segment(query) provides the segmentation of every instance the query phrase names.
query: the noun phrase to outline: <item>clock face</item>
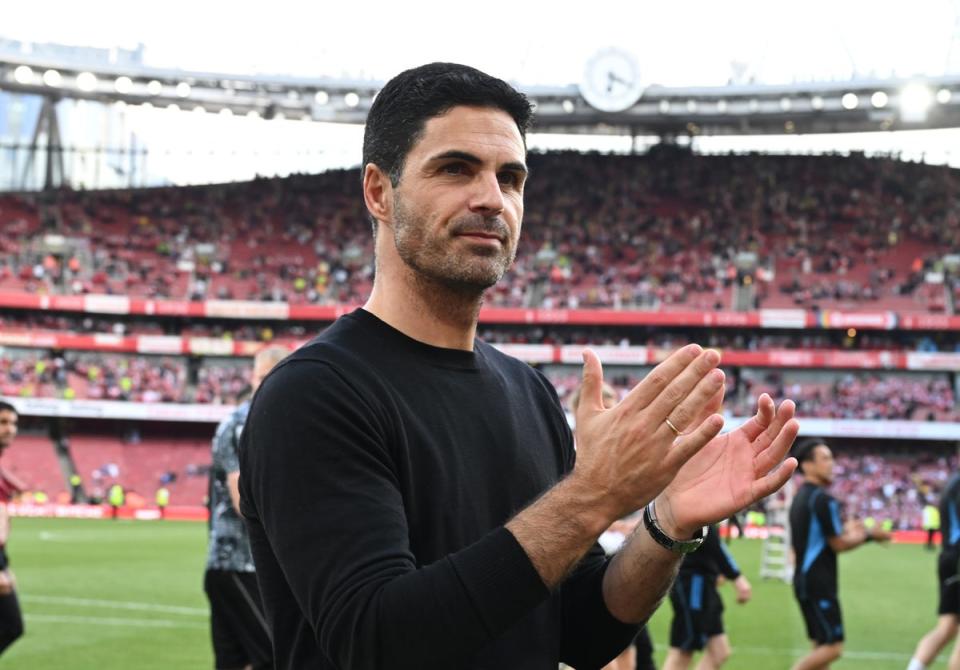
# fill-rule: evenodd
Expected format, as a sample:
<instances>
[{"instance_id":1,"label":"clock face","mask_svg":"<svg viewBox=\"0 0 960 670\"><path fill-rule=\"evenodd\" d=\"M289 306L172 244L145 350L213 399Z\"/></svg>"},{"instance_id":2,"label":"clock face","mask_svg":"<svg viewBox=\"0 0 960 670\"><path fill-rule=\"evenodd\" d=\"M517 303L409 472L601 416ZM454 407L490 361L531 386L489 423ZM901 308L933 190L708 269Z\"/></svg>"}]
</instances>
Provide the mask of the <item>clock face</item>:
<instances>
[{"instance_id":1,"label":"clock face","mask_svg":"<svg viewBox=\"0 0 960 670\"><path fill-rule=\"evenodd\" d=\"M583 79L580 85L580 91L584 99L593 107L599 110L609 112L619 112L630 108L638 101L643 91L643 87L637 62L631 54L623 50L610 48L598 52L587 61Z\"/></svg>"}]
</instances>

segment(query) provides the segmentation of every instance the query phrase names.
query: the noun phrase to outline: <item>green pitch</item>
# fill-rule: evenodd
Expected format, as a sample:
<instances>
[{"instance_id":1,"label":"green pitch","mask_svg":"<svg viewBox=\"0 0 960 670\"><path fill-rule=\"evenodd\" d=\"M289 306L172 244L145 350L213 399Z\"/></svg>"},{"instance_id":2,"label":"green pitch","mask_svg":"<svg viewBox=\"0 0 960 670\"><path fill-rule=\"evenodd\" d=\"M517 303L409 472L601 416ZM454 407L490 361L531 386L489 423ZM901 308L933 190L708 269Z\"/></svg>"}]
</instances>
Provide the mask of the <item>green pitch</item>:
<instances>
[{"instance_id":1,"label":"green pitch","mask_svg":"<svg viewBox=\"0 0 960 670\"><path fill-rule=\"evenodd\" d=\"M206 602L202 589L207 527L203 523L14 519L10 553L25 614L27 633L0 660L0 668L31 670L212 669ZM869 545L841 557L842 602L847 630L847 654L835 667L903 670L918 638L934 623L936 598L934 573L935 555L916 545L882 547ZM743 540L731 544L734 555L754 587L754 599L748 605L736 606L730 586L720 588L727 604L725 621L735 653L725 667L731 670L774 670L788 668L807 646L801 620L788 585L758 579L760 542ZM666 648L671 609L666 603L652 620L651 629L661 662ZM935 667L946 667L943 658Z\"/></svg>"}]
</instances>

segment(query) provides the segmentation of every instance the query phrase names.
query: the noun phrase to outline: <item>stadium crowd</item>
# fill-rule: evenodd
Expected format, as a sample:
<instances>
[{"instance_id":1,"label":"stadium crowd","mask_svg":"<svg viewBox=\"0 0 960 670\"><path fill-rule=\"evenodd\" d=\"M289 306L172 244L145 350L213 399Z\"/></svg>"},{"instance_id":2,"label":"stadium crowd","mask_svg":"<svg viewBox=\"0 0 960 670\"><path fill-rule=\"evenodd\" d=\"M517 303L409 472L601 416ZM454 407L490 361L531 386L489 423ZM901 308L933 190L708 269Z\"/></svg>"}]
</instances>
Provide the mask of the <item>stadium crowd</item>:
<instances>
[{"instance_id":1,"label":"stadium crowd","mask_svg":"<svg viewBox=\"0 0 960 670\"><path fill-rule=\"evenodd\" d=\"M190 375L190 361L181 357L155 356L130 356L77 351L53 352L18 350L18 354L0 357L0 395L8 397L35 397L143 402L189 402L223 404L234 404L248 387L249 361L218 361L207 359Z\"/></svg>"},{"instance_id":2,"label":"stadium crowd","mask_svg":"<svg viewBox=\"0 0 960 670\"><path fill-rule=\"evenodd\" d=\"M943 286L925 281L936 277L953 285L943 258L944 250L957 249L960 213L953 197L958 179L950 169L858 156L695 156L675 148L663 147L644 156L555 153L529 156L531 167L540 177L529 184L523 237L514 269L488 294L487 305L557 308L609 307L729 309L731 286L743 280L735 264L738 253L755 253L759 266L754 275L755 306L860 307L939 312L946 308ZM373 273L371 231L359 197L357 171L345 171L206 187L95 193L63 191L46 201L12 195L0 197L0 225L9 233L0 244L0 289L201 299L285 300L294 303L359 303L368 295ZM70 254L51 253L43 243L46 232L56 232L76 241Z\"/></svg>"}]
</instances>

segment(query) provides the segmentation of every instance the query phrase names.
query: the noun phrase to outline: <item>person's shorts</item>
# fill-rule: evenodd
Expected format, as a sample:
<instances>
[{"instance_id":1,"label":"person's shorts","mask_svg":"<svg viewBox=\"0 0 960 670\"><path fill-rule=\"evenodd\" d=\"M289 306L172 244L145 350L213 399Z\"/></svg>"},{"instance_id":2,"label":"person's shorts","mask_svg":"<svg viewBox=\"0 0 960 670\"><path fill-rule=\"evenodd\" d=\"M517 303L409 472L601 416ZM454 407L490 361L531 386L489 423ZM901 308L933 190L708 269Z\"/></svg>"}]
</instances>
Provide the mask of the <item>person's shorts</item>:
<instances>
[{"instance_id":1,"label":"person's shorts","mask_svg":"<svg viewBox=\"0 0 960 670\"><path fill-rule=\"evenodd\" d=\"M724 633L722 618L723 605L716 588L716 583L714 579L698 573L686 574L681 573L676 580L670 594L674 615L671 626L670 646L687 652L703 650L709 638Z\"/></svg>"},{"instance_id":2,"label":"person's shorts","mask_svg":"<svg viewBox=\"0 0 960 670\"><path fill-rule=\"evenodd\" d=\"M840 605L837 597L824 596L822 597L812 597L798 600L806 626L808 638L821 645L830 644L844 641L844 632Z\"/></svg>"},{"instance_id":3,"label":"person's shorts","mask_svg":"<svg viewBox=\"0 0 960 670\"><path fill-rule=\"evenodd\" d=\"M204 579L204 588L211 605L211 632L216 668L243 668L250 665L256 670L273 668L272 648L255 574L221 570L207 570Z\"/></svg>"},{"instance_id":4,"label":"person's shorts","mask_svg":"<svg viewBox=\"0 0 960 670\"><path fill-rule=\"evenodd\" d=\"M939 600L938 615L949 614L960 615L960 556L954 551L940 552L938 562Z\"/></svg>"}]
</instances>

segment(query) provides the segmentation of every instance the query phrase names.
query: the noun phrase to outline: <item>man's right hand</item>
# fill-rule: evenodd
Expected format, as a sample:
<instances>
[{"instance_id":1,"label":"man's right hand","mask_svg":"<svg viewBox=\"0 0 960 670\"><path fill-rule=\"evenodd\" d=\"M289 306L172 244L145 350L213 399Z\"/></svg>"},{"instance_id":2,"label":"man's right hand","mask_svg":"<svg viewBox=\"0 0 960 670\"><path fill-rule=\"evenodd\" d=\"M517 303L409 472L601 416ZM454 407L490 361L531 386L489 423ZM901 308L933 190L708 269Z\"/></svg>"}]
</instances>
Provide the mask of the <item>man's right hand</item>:
<instances>
[{"instance_id":1,"label":"man's right hand","mask_svg":"<svg viewBox=\"0 0 960 670\"><path fill-rule=\"evenodd\" d=\"M593 493L608 523L643 507L657 496L672 480L683 465L720 432L724 420L715 413L723 402L724 374L718 368L720 353L693 344L676 351L654 369L615 407L605 410L602 399L603 372L599 358L590 349L584 352L584 377L580 403L576 413L577 459L570 480L576 480L581 490ZM668 418L684 434L681 440L667 422Z\"/></svg>"}]
</instances>

